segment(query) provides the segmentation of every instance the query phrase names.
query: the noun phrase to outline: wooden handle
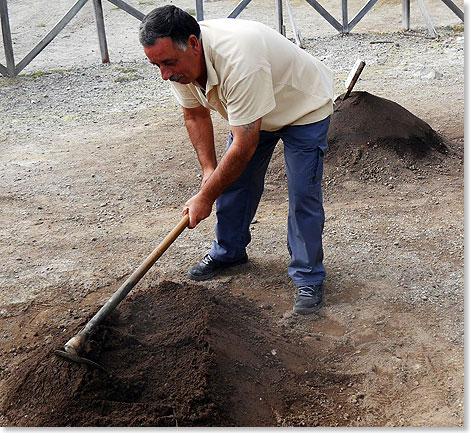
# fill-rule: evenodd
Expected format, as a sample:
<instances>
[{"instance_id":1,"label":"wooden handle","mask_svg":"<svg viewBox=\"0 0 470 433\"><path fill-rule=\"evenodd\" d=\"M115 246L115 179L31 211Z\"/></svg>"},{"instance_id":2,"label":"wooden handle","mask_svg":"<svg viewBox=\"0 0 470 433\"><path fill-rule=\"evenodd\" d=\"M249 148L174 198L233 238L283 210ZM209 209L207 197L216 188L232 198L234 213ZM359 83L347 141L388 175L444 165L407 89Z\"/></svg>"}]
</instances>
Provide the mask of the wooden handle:
<instances>
[{"instance_id":1,"label":"wooden handle","mask_svg":"<svg viewBox=\"0 0 470 433\"><path fill-rule=\"evenodd\" d=\"M166 250L183 231L187 227L189 223L189 214L185 214L181 220L163 240L147 258L142 264L135 272L135 274L141 267L143 271L147 264L148 266L143 273L144 275L147 271L155 262Z\"/></svg>"},{"instance_id":2,"label":"wooden handle","mask_svg":"<svg viewBox=\"0 0 470 433\"><path fill-rule=\"evenodd\" d=\"M347 90L342 100L344 101L349 96L361 73L365 66L365 63L362 59L357 65L354 75L351 80L347 88Z\"/></svg>"},{"instance_id":3,"label":"wooden handle","mask_svg":"<svg viewBox=\"0 0 470 433\"><path fill-rule=\"evenodd\" d=\"M85 342L89 336L96 328L119 304L166 250L176 239L189 224L189 214L185 214L181 220L143 262L102 307L90 320L82 330L75 336L70 339L64 346L66 352L75 355L79 354Z\"/></svg>"}]
</instances>

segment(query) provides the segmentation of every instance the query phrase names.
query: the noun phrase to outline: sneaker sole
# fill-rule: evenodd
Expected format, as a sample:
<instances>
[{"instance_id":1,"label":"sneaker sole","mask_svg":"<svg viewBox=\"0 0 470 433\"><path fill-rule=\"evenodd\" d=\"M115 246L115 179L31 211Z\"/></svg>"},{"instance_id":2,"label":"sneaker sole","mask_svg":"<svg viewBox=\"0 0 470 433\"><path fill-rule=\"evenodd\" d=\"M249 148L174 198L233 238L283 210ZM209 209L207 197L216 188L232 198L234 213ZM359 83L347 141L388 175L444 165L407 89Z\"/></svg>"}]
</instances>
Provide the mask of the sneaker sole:
<instances>
[{"instance_id":1,"label":"sneaker sole","mask_svg":"<svg viewBox=\"0 0 470 433\"><path fill-rule=\"evenodd\" d=\"M218 271L214 272L213 273L200 276L198 276L192 275L189 271L188 274L189 278L194 281L202 281L210 279L217 275L221 272L223 272L223 270Z\"/></svg>"},{"instance_id":2,"label":"sneaker sole","mask_svg":"<svg viewBox=\"0 0 470 433\"><path fill-rule=\"evenodd\" d=\"M246 260L226 267L217 271L212 272L212 273L200 276L198 276L194 275L189 272L188 273L189 278L194 281L204 281L212 278L227 270L247 263L248 261L248 257Z\"/></svg>"},{"instance_id":3,"label":"sneaker sole","mask_svg":"<svg viewBox=\"0 0 470 433\"><path fill-rule=\"evenodd\" d=\"M314 307L308 308L300 308L296 309L294 306L293 311L294 313L302 315L306 315L311 314L322 308L323 302L321 302L321 303Z\"/></svg>"}]
</instances>

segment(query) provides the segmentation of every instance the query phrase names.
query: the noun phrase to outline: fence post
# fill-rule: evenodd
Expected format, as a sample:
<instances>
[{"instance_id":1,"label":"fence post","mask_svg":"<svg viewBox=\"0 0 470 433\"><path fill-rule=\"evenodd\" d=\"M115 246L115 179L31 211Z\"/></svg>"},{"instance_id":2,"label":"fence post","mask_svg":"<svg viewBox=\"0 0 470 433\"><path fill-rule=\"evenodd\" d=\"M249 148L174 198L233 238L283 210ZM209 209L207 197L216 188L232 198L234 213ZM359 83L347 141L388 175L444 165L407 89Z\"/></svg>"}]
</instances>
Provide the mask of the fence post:
<instances>
[{"instance_id":1,"label":"fence post","mask_svg":"<svg viewBox=\"0 0 470 433\"><path fill-rule=\"evenodd\" d=\"M9 22L8 12L7 5L7 0L0 0L0 14L2 31L5 54L7 66L6 71L8 76L12 77L16 75L14 58L10 27Z\"/></svg>"},{"instance_id":2,"label":"fence post","mask_svg":"<svg viewBox=\"0 0 470 433\"><path fill-rule=\"evenodd\" d=\"M103 12L102 1L100 0L93 0L93 2L95 13L95 17L98 35L100 49L101 55L102 63L109 63L109 56L106 37Z\"/></svg>"},{"instance_id":3,"label":"fence post","mask_svg":"<svg viewBox=\"0 0 470 433\"><path fill-rule=\"evenodd\" d=\"M402 26L406 31L410 30L410 0L402 0Z\"/></svg>"},{"instance_id":4,"label":"fence post","mask_svg":"<svg viewBox=\"0 0 470 433\"><path fill-rule=\"evenodd\" d=\"M201 21L204 19L203 8L203 0L196 0L196 17L197 21Z\"/></svg>"},{"instance_id":5,"label":"fence post","mask_svg":"<svg viewBox=\"0 0 470 433\"><path fill-rule=\"evenodd\" d=\"M283 23L283 15L282 0L276 0L276 6L277 24L277 28L278 32L285 36L285 27Z\"/></svg>"},{"instance_id":6,"label":"fence post","mask_svg":"<svg viewBox=\"0 0 470 433\"><path fill-rule=\"evenodd\" d=\"M348 9L347 0L342 0L342 19L343 27L342 34L349 33L348 14Z\"/></svg>"}]
</instances>

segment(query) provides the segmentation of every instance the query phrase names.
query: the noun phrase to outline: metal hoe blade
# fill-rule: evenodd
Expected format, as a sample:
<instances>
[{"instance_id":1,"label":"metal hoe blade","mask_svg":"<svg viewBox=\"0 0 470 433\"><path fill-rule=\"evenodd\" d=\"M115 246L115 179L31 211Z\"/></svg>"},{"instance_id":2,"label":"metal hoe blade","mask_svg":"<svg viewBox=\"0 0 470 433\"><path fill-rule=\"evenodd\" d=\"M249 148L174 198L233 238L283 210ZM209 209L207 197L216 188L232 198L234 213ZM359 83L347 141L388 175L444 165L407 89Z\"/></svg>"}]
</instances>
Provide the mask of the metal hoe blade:
<instances>
[{"instance_id":1,"label":"metal hoe blade","mask_svg":"<svg viewBox=\"0 0 470 433\"><path fill-rule=\"evenodd\" d=\"M81 357L75 354L65 352L65 351L56 350L54 353L58 356L73 362L85 364L89 365L102 371L109 375L109 372L103 367L97 363L93 361L83 357Z\"/></svg>"}]
</instances>

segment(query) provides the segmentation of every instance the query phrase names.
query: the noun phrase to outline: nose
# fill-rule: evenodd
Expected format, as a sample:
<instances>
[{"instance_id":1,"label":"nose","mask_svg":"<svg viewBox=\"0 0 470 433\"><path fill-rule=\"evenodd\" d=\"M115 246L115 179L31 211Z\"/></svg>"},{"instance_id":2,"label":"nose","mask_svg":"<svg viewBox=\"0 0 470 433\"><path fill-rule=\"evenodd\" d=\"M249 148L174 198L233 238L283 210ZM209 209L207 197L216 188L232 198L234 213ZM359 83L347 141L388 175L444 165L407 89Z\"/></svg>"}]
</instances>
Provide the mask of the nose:
<instances>
[{"instance_id":1,"label":"nose","mask_svg":"<svg viewBox=\"0 0 470 433\"><path fill-rule=\"evenodd\" d=\"M163 80L168 80L173 74L171 70L163 66L160 67L161 75Z\"/></svg>"}]
</instances>

